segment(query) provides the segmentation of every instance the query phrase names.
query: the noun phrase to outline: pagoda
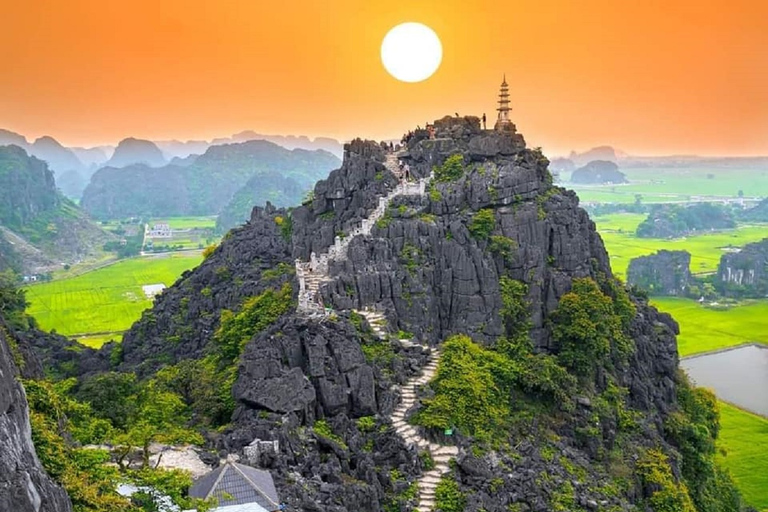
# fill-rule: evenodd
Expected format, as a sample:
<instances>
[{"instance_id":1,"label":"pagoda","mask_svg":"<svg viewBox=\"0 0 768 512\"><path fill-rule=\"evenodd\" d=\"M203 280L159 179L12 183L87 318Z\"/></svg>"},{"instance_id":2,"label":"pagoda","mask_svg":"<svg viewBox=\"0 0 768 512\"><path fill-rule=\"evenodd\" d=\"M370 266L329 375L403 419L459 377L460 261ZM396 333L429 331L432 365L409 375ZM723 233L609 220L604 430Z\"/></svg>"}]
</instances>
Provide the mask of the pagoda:
<instances>
[{"instance_id":1,"label":"pagoda","mask_svg":"<svg viewBox=\"0 0 768 512\"><path fill-rule=\"evenodd\" d=\"M509 90L505 75L501 84L498 103L499 103L499 107L497 108L498 116L495 126L495 130L502 130L509 129L509 127L513 125L509 117L509 113L511 109L509 106Z\"/></svg>"}]
</instances>

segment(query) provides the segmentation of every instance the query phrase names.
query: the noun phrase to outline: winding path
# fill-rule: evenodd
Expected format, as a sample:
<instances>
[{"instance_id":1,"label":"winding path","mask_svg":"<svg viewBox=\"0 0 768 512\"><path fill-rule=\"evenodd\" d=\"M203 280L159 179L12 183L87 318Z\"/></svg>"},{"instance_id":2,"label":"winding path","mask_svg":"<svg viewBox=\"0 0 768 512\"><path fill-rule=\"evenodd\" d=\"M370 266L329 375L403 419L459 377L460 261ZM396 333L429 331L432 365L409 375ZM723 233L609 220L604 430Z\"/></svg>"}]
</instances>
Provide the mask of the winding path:
<instances>
[{"instance_id":1,"label":"winding path","mask_svg":"<svg viewBox=\"0 0 768 512\"><path fill-rule=\"evenodd\" d=\"M398 163L398 154L391 153L386 156L385 167L402 181L387 196L379 197L379 203L367 218L363 219L360 226L343 236L337 236L333 245L328 248L327 252L317 255L313 253L309 262L303 262L297 259L295 264L300 286L298 306L297 311L310 316L322 316L328 312L322 303L320 291L322 284L331 280L328 270L329 261L346 259L348 246L353 238L360 235L369 236L375 223L383 217L392 199L401 195L424 195L431 176L412 182L403 182ZM394 429L408 445L414 445L430 454L435 466L422 475L417 482L419 493L418 512L431 512L435 505L435 490L442 476L450 471L449 461L458 454L458 447L435 444L421 436L417 429L406 422L406 413L416 404L418 387L427 384L435 375L439 359L439 349L433 347L428 361L420 375L413 378L400 388L401 396L400 402L392 414L391 419ZM386 340L389 336L385 328L386 319L383 313L369 310L356 312L364 316L377 336ZM405 347L424 346L409 339L399 339L400 344Z\"/></svg>"},{"instance_id":2,"label":"winding path","mask_svg":"<svg viewBox=\"0 0 768 512\"><path fill-rule=\"evenodd\" d=\"M421 374L411 379L400 388L401 394L401 401L392 413L391 420L396 432L403 438L407 445L415 445L421 450L429 452L435 467L421 475L417 482L419 493L419 500L417 508L419 512L430 512L435 507L435 492L442 476L450 471L450 460L458 454L458 447L432 443L421 435L415 427L407 423L406 418L407 413L415 404L417 400L417 392L419 387L427 384L434 376L437 370L440 353L437 348L433 347L430 357ZM385 318L381 312L361 311L356 311L367 319L375 334L382 338L386 339L387 334L384 328ZM411 346L420 345L410 340L404 340L399 341L405 346Z\"/></svg>"}]
</instances>

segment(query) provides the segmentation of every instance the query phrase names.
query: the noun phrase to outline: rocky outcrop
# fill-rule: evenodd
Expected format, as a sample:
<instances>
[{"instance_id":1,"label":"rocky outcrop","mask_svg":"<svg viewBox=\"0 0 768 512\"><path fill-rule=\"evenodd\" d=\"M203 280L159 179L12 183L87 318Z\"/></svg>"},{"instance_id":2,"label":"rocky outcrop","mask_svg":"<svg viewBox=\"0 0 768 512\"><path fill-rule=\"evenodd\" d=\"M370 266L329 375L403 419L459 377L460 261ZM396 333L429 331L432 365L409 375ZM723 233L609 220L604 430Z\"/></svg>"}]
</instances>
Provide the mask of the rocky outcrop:
<instances>
[{"instance_id":1,"label":"rocky outcrop","mask_svg":"<svg viewBox=\"0 0 768 512\"><path fill-rule=\"evenodd\" d=\"M195 271L186 271L175 284L156 297L154 307L146 312L124 335L121 347L123 358L121 368L147 373L166 363L201 356L218 326L221 310L237 310L245 299L259 294L271 287L279 287L294 276L289 272L269 279L261 278L264 271L272 269L281 263L292 266L290 246L275 218L287 216L286 211L276 209L269 202L265 208L254 208L251 219L245 226L232 230L226 235L222 244Z\"/></svg>"},{"instance_id":2,"label":"rocky outcrop","mask_svg":"<svg viewBox=\"0 0 768 512\"><path fill-rule=\"evenodd\" d=\"M725 254L721 257L718 268L717 279L718 287L722 293L730 296L762 298L768 296L768 237L759 242L747 244L737 252Z\"/></svg>"},{"instance_id":3,"label":"rocky outcrop","mask_svg":"<svg viewBox=\"0 0 768 512\"><path fill-rule=\"evenodd\" d=\"M594 160L581 167L575 169L571 175L570 181L575 184L606 184L610 183L615 184L628 183L625 174L620 171L618 167L614 162L603 160Z\"/></svg>"},{"instance_id":4,"label":"rocky outcrop","mask_svg":"<svg viewBox=\"0 0 768 512\"><path fill-rule=\"evenodd\" d=\"M685 296L687 289L691 282L690 264L691 256L687 251L674 251L662 250L651 255L634 258L630 261L627 274L627 283L648 291L651 295L672 296Z\"/></svg>"},{"instance_id":5,"label":"rocky outcrop","mask_svg":"<svg viewBox=\"0 0 768 512\"><path fill-rule=\"evenodd\" d=\"M65 492L48 477L36 456L31 436L28 406L23 388L17 380L17 369L14 359L22 361L16 342L9 339L0 321L0 510L20 512L67 512L71 510L71 504Z\"/></svg>"}]
</instances>

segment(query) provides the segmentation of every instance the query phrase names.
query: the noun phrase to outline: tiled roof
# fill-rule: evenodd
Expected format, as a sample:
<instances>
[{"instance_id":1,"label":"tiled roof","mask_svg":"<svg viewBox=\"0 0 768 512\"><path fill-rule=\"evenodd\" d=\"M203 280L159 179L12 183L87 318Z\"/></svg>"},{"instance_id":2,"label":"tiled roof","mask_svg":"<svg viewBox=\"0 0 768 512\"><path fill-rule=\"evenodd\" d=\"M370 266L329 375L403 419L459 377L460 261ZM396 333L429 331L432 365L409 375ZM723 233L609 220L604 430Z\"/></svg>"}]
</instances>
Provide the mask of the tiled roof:
<instances>
[{"instance_id":1,"label":"tiled roof","mask_svg":"<svg viewBox=\"0 0 768 512\"><path fill-rule=\"evenodd\" d=\"M268 511L274 511L279 509L279 498L276 491L273 480L269 472L236 463L229 462L197 480L190 490L190 496L205 499L212 497L218 498L218 506L222 507L252 503L257 503Z\"/></svg>"}]
</instances>

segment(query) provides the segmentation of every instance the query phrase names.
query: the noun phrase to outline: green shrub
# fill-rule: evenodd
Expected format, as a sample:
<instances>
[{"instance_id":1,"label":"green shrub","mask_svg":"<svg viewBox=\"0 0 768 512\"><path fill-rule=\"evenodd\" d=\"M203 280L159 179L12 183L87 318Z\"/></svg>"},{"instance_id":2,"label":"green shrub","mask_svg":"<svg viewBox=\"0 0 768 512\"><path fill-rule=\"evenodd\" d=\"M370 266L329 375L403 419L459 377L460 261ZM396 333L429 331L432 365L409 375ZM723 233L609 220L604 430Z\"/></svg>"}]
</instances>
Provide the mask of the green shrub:
<instances>
[{"instance_id":1,"label":"green shrub","mask_svg":"<svg viewBox=\"0 0 768 512\"><path fill-rule=\"evenodd\" d=\"M512 260L514 253L517 249L517 243L511 238L501 235L491 235L490 240L489 249L491 253L496 254L508 261Z\"/></svg>"},{"instance_id":2,"label":"green shrub","mask_svg":"<svg viewBox=\"0 0 768 512\"><path fill-rule=\"evenodd\" d=\"M434 174L434 179L438 182L446 182L455 181L462 177L465 171L464 166L464 159L462 154L454 154L446 159L441 166L435 166L433 170Z\"/></svg>"},{"instance_id":3,"label":"green shrub","mask_svg":"<svg viewBox=\"0 0 768 512\"><path fill-rule=\"evenodd\" d=\"M317 421L316 421L313 427L313 430L316 435L323 437L339 445L342 449L347 450L348 448L346 444L342 438L334 433L329 425L326 420L322 419Z\"/></svg>"},{"instance_id":4,"label":"green shrub","mask_svg":"<svg viewBox=\"0 0 768 512\"><path fill-rule=\"evenodd\" d=\"M430 186L428 193L429 199L434 202L440 202L442 199L442 195L440 191L435 187L434 186Z\"/></svg>"},{"instance_id":5,"label":"green shrub","mask_svg":"<svg viewBox=\"0 0 768 512\"><path fill-rule=\"evenodd\" d=\"M203 259L207 259L209 256L213 254L216 249L218 245L214 243L214 244L209 245L204 249L202 253Z\"/></svg>"},{"instance_id":6,"label":"green shrub","mask_svg":"<svg viewBox=\"0 0 768 512\"><path fill-rule=\"evenodd\" d=\"M357 419L357 425L358 429L363 432L370 432L374 431L376 425L376 421L375 417L371 416L367 416Z\"/></svg>"},{"instance_id":7,"label":"green shrub","mask_svg":"<svg viewBox=\"0 0 768 512\"><path fill-rule=\"evenodd\" d=\"M614 347L619 352L624 353L627 346L631 346L631 341L623 330L622 318L616 311L613 300L604 294L591 278L574 279L571 291L561 297L557 310L551 316L553 327L553 338L560 348L558 357L563 364L579 375L591 375L597 367L606 363Z\"/></svg>"},{"instance_id":8,"label":"green shrub","mask_svg":"<svg viewBox=\"0 0 768 512\"><path fill-rule=\"evenodd\" d=\"M637 463L636 470L644 487L651 490L647 501L654 512L697 512L692 501L685 484L675 480L667 456L659 450L652 449L645 452Z\"/></svg>"},{"instance_id":9,"label":"green shrub","mask_svg":"<svg viewBox=\"0 0 768 512\"><path fill-rule=\"evenodd\" d=\"M466 504L466 496L461 491L456 481L449 476L443 476L435 489L435 508L443 512L464 512Z\"/></svg>"},{"instance_id":10,"label":"green shrub","mask_svg":"<svg viewBox=\"0 0 768 512\"><path fill-rule=\"evenodd\" d=\"M274 322L279 317L290 309L292 305L292 289L290 284L286 283L279 290L269 289L259 295L245 300L238 313L227 310L222 310L220 325L214 336L214 341L219 358L224 361L237 361L246 343L256 334Z\"/></svg>"},{"instance_id":11,"label":"green shrub","mask_svg":"<svg viewBox=\"0 0 768 512\"><path fill-rule=\"evenodd\" d=\"M494 229L496 224L494 209L486 208L475 213L469 223L468 228L471 235L478 240L487 240L490 236Z\"/></svg>"}]
</instances>

